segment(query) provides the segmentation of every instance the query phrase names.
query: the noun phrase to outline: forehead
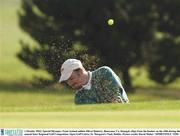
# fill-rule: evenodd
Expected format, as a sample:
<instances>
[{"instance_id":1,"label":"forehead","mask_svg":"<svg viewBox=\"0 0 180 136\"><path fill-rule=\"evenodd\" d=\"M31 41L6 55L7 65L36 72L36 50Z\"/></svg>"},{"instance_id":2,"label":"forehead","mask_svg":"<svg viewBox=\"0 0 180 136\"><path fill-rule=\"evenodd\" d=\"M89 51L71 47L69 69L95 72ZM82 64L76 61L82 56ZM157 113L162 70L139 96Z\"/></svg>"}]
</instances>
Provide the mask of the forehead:
<instances>
[{"instance_id":1,"label":"forehead","mask_svg":"<svg viewBox=\"0 0 180 136\"><path fill-rule=\"evenodd\" d=\"M77 71L73 71L69 79L77 77Z\"/></svg>"}]
</instances>

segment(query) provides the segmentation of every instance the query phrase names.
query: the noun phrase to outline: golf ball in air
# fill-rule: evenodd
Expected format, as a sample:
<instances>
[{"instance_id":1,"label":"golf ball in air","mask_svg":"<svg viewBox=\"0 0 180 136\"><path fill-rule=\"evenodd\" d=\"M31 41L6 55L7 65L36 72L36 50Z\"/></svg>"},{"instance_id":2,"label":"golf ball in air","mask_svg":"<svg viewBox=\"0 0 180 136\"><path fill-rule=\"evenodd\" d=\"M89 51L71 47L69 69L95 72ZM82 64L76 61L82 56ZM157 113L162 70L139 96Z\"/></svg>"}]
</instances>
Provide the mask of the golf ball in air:
<instances>
[{"instance_id":1,"label":"golf ball in air","mask_svg":"<svg viewBox=\"0 0 180 136\"><path fill-rule=\"evenodd\" d=\"M108 23L107 21L108 25L113 25L114 24L114 20L112 19L108 19Z\"/></svg>"}]
</instances>

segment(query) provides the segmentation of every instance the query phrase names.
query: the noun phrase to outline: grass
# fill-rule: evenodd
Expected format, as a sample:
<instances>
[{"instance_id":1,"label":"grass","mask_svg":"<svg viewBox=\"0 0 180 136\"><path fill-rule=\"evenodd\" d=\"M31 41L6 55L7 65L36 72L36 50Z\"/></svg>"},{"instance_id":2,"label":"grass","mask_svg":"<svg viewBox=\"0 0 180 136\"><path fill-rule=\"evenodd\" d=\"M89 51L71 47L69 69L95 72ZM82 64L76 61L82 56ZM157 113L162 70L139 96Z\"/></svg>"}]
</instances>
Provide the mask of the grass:
<instances>
[{"instance_id":1,"label":"grass","mask_svg":"<svg viewBox=\"0 0 180 136\"><path fill-rule=\"evenodd\" d=\"M137 87L152 88L152 87L155 88L166 88L170 89L179 88L180 90L180 78L179 78L175 81L172 83L165 85L161 85L152 80L148 78L148 72L146 71L146 67L142 66L143 67L138 68L140 67L136 68L134 67L129 70L130 74L132 78L132 82L133 86Z\"/></svg>"},{"instance_id":2,"label":"grass","mask_svg":"<svg viewBox=\"0 0 180 136\"><path fill-rule=\"evenodd\" d=\"M68 89L62 88L61 86L44 88L39 88L23 84L11 84L11 86L5 83L1 83L0 88L0 101L1 105L0 112L0 120L1 118L0 126L3 128L9 127L12 128L83 128L149 128L180 128L180 109L179 111L180 103L178 90L162 90L160 91L152 89L147 89L146 91L143 89L137 89L137 93L133 94L128 94L131 101L131 104L103 104L81 105L75 105L73 102L73 93Z\"/></svg>"},{"instance_id":3,"label":"grass","mask_svg":"<svg viewBox=\"0 0 180 136\"><path fill-rule=\"evenodd\" d=\"M0 6L0 33L0 60L1 58L0 65L0 81L8 81L27 80L32 80L34 76L41 76L48 77L48 75L46 72L39 70L37 71L33 70L18 60L17 56L16 56L18 52L19 52L21 47L19 43L20 39L33 45L37 44L25 33L25 32L20 29L18 21L18 17L17 13L20 8L20 0L12 0L14 1L8 0L2 0Z\"/></svg>"},{"instance_id":4,"label":"grass","mask_svg":"<svg viewBox=\"0 0 180 136\"><path fill-rule=\"evenodd\" d=\"M180 94L178 90L169 90L149 89L137 89L135 94L128 94L131 104L126 105L112 104L91 105L79 106L74 105L73 99L74 95L72 90L68 89L65 88L59 85L54 86L50 87L34 87L30 85L32 84L26 83L13 83L15 84L9 83L10 84L1 82L0 85L0 97L1 107L0 111L6 112L9 111L45 111L76 111L91 110L89 111L98 110L115 110L119 109L124 110L148 110L153 109L151 110L172 109L179 109L180 104L179 100L180 96Z\"/></svg>"},{"instance_id":5,"label":"grass","mask_svg":"<svg viewBox=\"0 0 180 136\"><path fill-rule=\"evenodd\" d=\"M158 110L166 112L168 110L179 110L180 102L180 101L176 100L174 100L169 101L163 101L145 102L137 102L124 105L120 104L105 104L87 105L75 105L72 103L65 103L64 101L60 104L49 105L52 103L50 101L46 106L43 102L43 105L39 106L41 105L27 106L11 106L1 107L1 112L81 112L85 111L90 112L95 111L93 112L100 111L105 111L103 112L110 111L114 112L125 111L129 111L129 112L138 110L140 112L144 110L148 111L152 111Z\"/></svg>"},{"instance_id":6,"label":"grass","mask_svg":"<svg viewBox=\"0 0 180 136\"><path fill-rule=\"evenodd\" d=\"M155 128L179 128L180 126L179 122L180 120L180 111L178 110L161 111L161 110L150 111L146 111L144 110L140 112L139 111L115 111L117 112L111 111L97 111L69 112L28 112L24 113L20 112L0 113L3 122L2 127L9 127L14 128L12 127L29 128L31 127L40 128L83 128L81 127L88 128Z\"/></svg>"},{"instance_id":7,"label":"grass","mask_svg":"<svg viewBox=\"0 0 180 136\"><path fill-rule=\"evenodd\" d=\"M136 89L137 93L133 94L128 94L131 101L131 104L103 104L81 105L75 105L73 102L73 92L58 85L56 86L45 88L47 87L40 88L34 87L27 83L21 84L20 83L12 84L2 83L1 81L0 88L0 101L1 105L0 110L0 120L1 118L0 126L3 128L9 127L12 128L83 128L149 128L179 128L180 114L180 109L179 111L180 103L180 95L178 90L161 90L161 91L153 89Z\"/></svg>"},{"instance_id":8,"label":"grass","mask_svg":"<svg viewBox=\"0 0 180 136\"><path fill-rule=\"evenodd\" d=\"M147 74L143 68L138 69L134 68L129 71L133 77L133 84L137 87L152 87L148 89L142 88L136 89L136 94L128 94L131 103L123 105L121 104L110 104L78 105L74 105L73 98L73 92L59 85L57 85L50 87L42 87L40 88L32 86L29 81L32 81L34 76L43 76L48 78L49 76L45 71L36 71L31 69L17 59L16 55L20 50L19 40L22 39L26 42L30 43L33 45L37 44L24 32L19 28L18 21L17 12L20 6L20 0L2 0L0 6L0 60L0 125L1 128L20 127L25 127L30 128L34 127L43 128L47 127L56 128L77 128L81 127L88 128L130 128L148 128L146 127L153 128L171 128L169 127L180 128L180 109L179 111L180 103L180 95L179 91L180 85L178 81L166 87L158 85L147 78Z\"/></svg>"}]
</instances>

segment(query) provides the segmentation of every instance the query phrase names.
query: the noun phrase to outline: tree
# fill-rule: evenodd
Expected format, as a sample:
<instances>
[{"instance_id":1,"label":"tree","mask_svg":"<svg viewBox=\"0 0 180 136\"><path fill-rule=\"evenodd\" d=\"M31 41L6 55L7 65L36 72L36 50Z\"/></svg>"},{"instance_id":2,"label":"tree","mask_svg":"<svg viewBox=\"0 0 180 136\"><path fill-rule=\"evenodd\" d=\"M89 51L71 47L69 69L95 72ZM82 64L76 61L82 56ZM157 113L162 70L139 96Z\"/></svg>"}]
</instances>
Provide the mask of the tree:
<instances>
[{"instance_id":1,"label":"tree","mask_svg":"<svg viewBox=\"0 0 180 136\"><path fill-rule=\"evenodd\" d=\"M180 46L175 43L174 39L168 38L164 38L166 39L163 39L158 42L157 43L156 48L154 51L155 57L154 55L152 61L149 61L149 68L150 78L154 80L159 83L164 84L170 83L172 82L180 76L180 57L179 53L180 49Z\"/></svg>"},{"instance_id":2,"label":"tree","mask_svg":"<svg viewBox=\"0 0 180 136\"><path fill-rule=\"evenodd\" d=\"M28 44L22 44L23 46L22 51L18 54L19 58L29 65L34 68L43 68L53 75L55 81L59 78L58 70L60 65L66 58L70 57L77 58L81 57L82 60L86 59L86 62L93 64L94 68L99 63L119 68L122 73L125 84L129 89L126 90L131 90L132 86L128 70L133 66L138 66L146 63L149 67L150 74L153 74L155 65L152 64L156 62L152 57L159 52L158 46L152 46L152 43L156 45L158 41L155 36L159 32L171 34L170 32L172 24L166 23L166 26L163 26L165 22L160 18L164 15L168 14L168 19L173 15L176 20L172 23L178 27L178 31L173 29L177 34L179 29L177 24L179 23L178 16L174 14L173 8L176 7L176 11L179 11L178 6L178 0L171 1L169 0L162 1L158 0L154 1L134 0L136 1L124 0L97 0L99 1L91 0L43 0L22 0L22 6L23 12L19 13L20 21L20 26L35 40L39 43L38 47L32 50L30 48ZM106 25L109 18L113 18L115 23L111 26ZM151 52L147 51L150 49L154 48L158 51ZM164 10L168 3L169 7L169 11ZM155 76L150 76L157 81ZM178 36L172 35L174 39ZM156 71L157 75L160 71ZM99 60L95 62L96 58ZM166 30L168 25L169 29ZM146 50L147 54L144 53Z\"/></svg>"},{"instance_id":3,"label":"tree","mask_svg":"<svg viewBox=\"0 0 180 136\"><path fill-rule=\"evenodd\" d=\"M156 30L155 37L152 42L151 49L149 52L150 56L148 60L149 72L150 78L159 83L164 84L170 83L177 79L180 75L180 30L180 26L178 25L180 22L179 14L180 12L180 1L176 0L174 1L166 0L164 1L156 1L156 6L155 4L154 9L156 9L156 16L158 16L157 20L156 21Z\"/></svg>"}]
</instances>

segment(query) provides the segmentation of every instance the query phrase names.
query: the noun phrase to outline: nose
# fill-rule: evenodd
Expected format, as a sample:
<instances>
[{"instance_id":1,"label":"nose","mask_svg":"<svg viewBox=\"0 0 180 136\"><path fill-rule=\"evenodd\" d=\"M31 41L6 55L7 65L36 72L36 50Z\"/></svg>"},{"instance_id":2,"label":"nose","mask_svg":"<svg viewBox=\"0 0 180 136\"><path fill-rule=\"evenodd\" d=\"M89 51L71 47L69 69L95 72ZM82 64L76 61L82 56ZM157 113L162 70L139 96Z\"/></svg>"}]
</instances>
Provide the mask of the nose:
<instances>
[{"instance_id":1,"label":"nose","mask_svg":"<svg viewBox=\"0 0 180 136\"><path fill-rule=\"evenodd\" d=\"M69 80L71 81L68 81L68 85L72 87L77 83L73 80Z\"/></svg>"}]
</instances>

